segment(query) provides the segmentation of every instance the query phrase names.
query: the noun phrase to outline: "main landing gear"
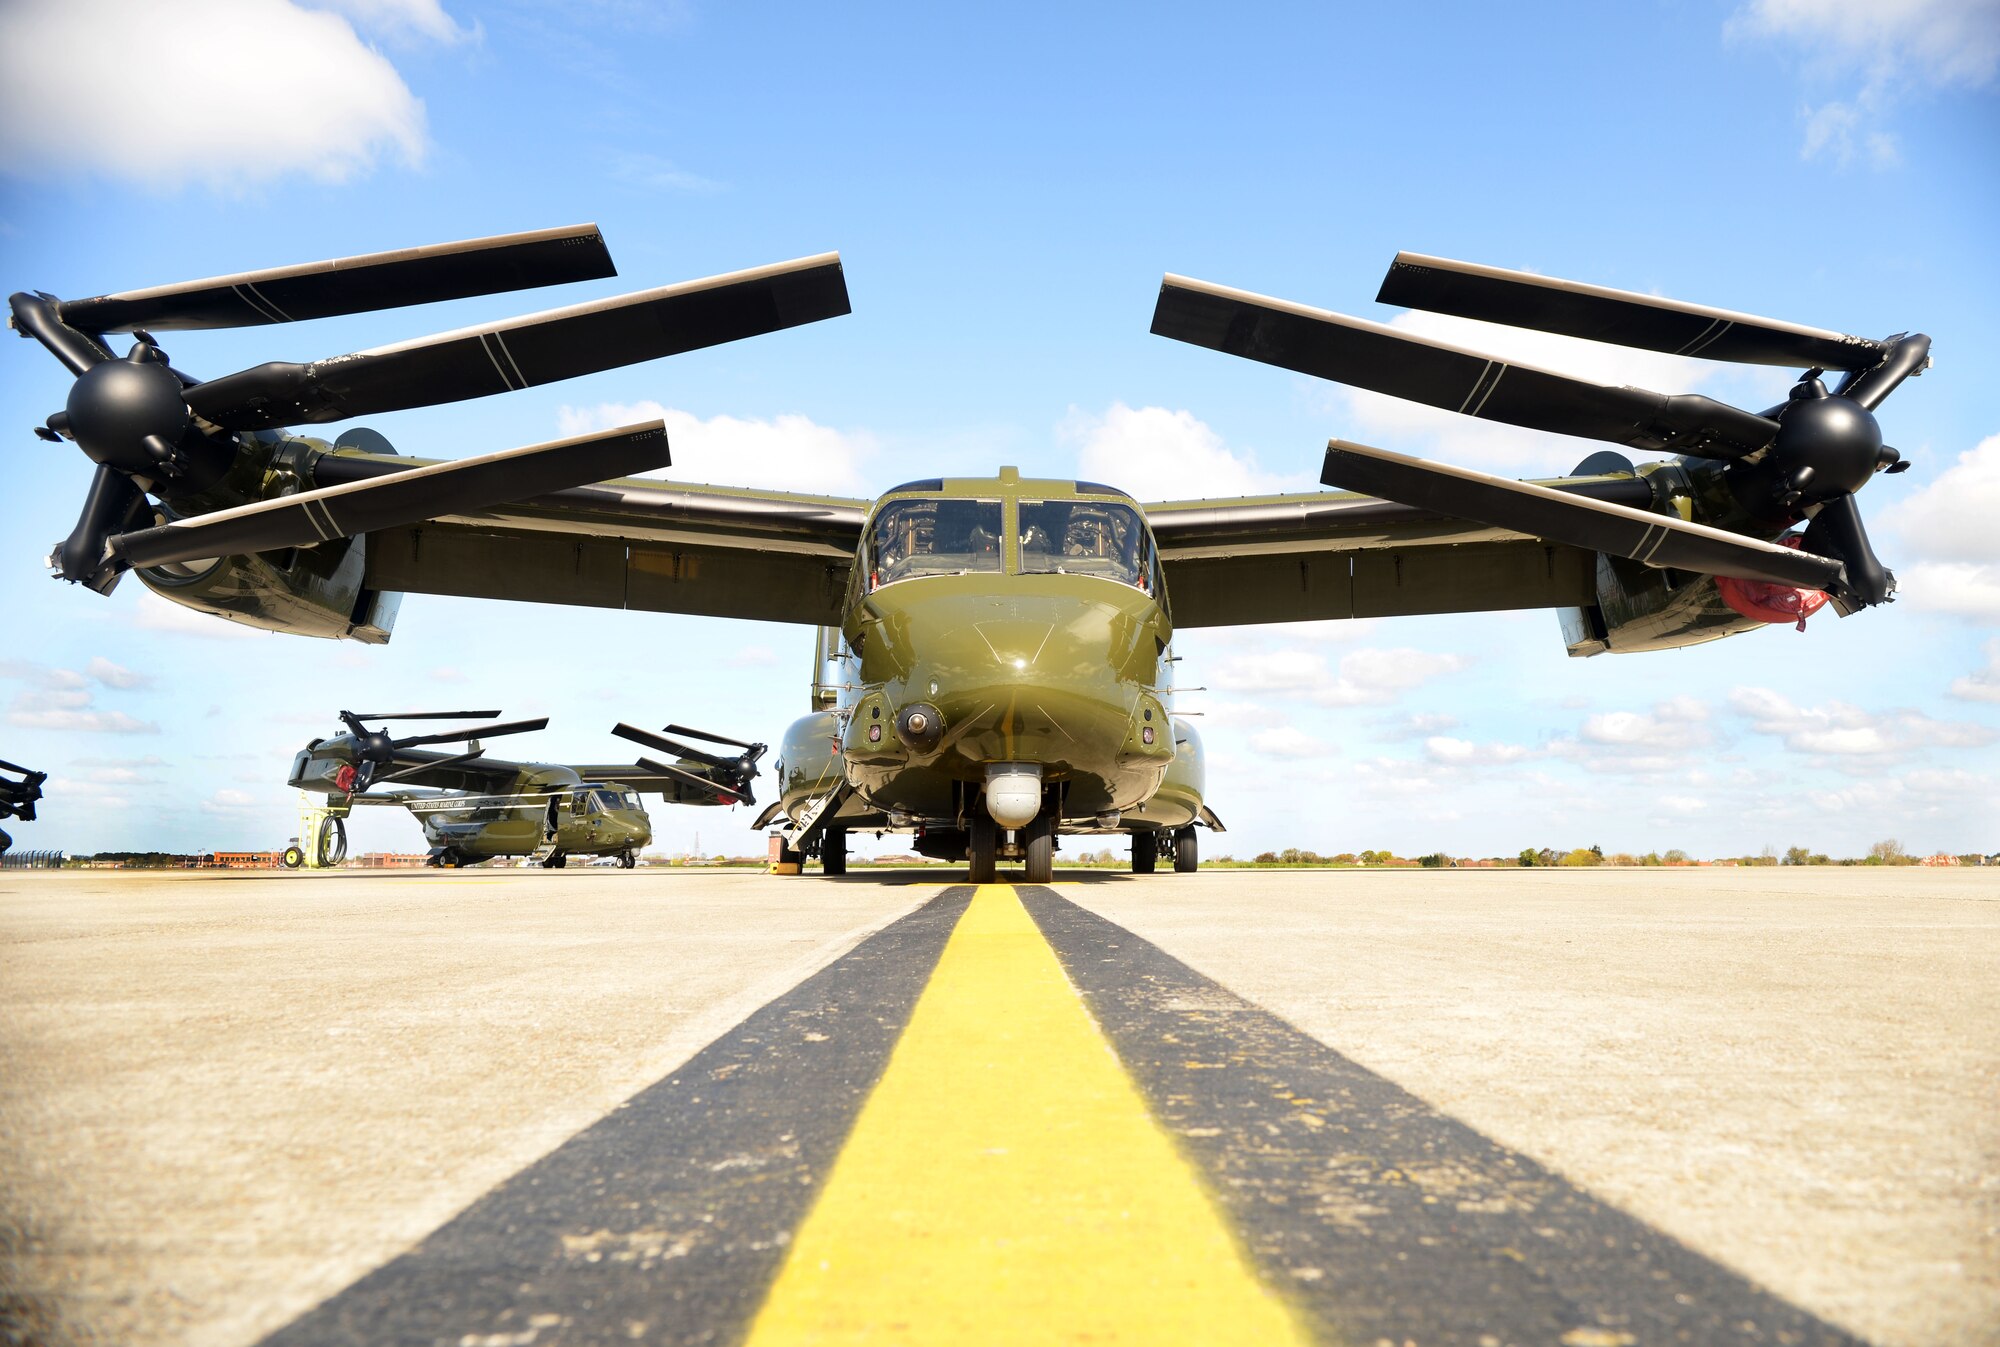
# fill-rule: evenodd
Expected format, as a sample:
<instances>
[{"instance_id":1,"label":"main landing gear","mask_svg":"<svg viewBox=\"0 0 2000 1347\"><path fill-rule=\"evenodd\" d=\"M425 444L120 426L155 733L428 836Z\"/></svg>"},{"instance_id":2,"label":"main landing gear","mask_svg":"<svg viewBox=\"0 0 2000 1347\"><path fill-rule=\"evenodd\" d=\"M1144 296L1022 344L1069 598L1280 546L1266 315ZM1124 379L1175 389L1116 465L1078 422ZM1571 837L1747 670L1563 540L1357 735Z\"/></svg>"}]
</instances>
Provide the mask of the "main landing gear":
<instances>
[{"instance_id":1,"label":"main landing gear","mask_svg":"<svg viewBox=\"0 0 2000 1347\"><path fill-rule=\"evenodd\" d=\"M1132 834L1131 864L1134 874L1154 874L1162 850L1170 850L1176 873L1194 873L1198 868L1198 840L1196 830L1192 824L1173 831L1140 831Z\"/></svg>"}]
</instances>

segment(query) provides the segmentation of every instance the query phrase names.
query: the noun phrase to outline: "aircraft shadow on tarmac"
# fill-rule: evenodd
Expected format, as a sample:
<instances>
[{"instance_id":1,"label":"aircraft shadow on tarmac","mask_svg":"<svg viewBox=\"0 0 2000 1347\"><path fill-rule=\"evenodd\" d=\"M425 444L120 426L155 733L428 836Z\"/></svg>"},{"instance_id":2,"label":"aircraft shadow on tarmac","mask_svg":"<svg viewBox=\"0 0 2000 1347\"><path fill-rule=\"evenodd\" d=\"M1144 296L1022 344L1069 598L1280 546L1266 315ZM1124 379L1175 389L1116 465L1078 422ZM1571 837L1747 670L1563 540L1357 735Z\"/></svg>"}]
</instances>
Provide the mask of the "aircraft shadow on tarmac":
<instances>
[{"instance_id":1,"label":"aircraft shadow on tarmac","mask_svg":"<svg viewBox=\"0 0 2000 1347\"><path fill-rule=\"evenodd\" d=\"M1198 1170L1267 1284L1287 1301L1308 1336L1326 1342L1456 1344L1775 1344L1857 1347L1859 1340L1467 1126L1123 929L1042 887L1021 886L1018 896L1159 1121ZM975 890L956 884L764 1007L663 1079L492 1191L416 1246L263 1340L264 1346L530 1341L538 1324L557 1342L624 1341L636 1322L649 1343L741 1342ZM850 882L935 883L935 876L894 874Z\"/></svg>"}]
</instances>

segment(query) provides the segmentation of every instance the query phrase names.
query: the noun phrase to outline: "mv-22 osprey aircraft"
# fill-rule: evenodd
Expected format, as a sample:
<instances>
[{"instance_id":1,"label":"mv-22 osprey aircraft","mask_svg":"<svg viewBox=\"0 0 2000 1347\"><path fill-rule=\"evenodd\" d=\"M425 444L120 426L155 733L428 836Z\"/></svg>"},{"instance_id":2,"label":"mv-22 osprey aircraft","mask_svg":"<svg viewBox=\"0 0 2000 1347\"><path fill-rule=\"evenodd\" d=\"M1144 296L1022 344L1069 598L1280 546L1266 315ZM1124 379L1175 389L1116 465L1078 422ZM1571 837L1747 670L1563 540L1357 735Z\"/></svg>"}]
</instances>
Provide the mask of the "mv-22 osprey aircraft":
<instances>
[{"instance_id":1,"label":"mv-22 osprey aircraft","mask_svg":"<svg viewBox=\"0 0 2000 1347\"><path fill-rule=\"evenodd\" d=\"M653 834L639 794L655 791L670 803L711 806L754 803L752 783L765 747L673 725L668 732L742 748L739 757L688 746L621 723L613 733L669 748L680 758L673 764L642 757L637 765L518 762L485 757L482 740L544 729L547 717L399 737L380 727L390 722L489 719L499 711L471 711L338 714L348 732L311 741L295 757L287 784L328 798L313 834L285 851L285 865L296 869L311 856L321 866L337 865L346 848L345 821L355 806L402 806L418 819L432 848L430 864L455 868L502 856L529 856L545 868L563 868L571 855L615 857L624 868L632 868ZM443 753L427 745L464 743L460 752ZM400 782L394 790L373 789Z\"/></svg>"},{"instance_id":2,"label":"mv-22 osprey aircraft","mask_svg":"<svg viewBox=\"0 0 2000 1347\"><path fill-rule=\"evenodd\" d=\"M967 859L975 881L1018 856L1031 882L1049 879L1058 834L1128 832L1138 872L1171 849L1177 870L1195 868L1197 823L1214 827L1195 729L1171 711L1174 631L1216 625L1523 608L1557 608L1571 654L1668 649L1798 619L1829 601L1842 616L1888 600L1894 583L1870 548L1852 497L1875 473L1907 466L1883 443L1873 410L1929 357L1924 335L1872 340L1648 296L1405 253L1394 260L1379 301L1685 356L1807 368L1784 403L1755 414L1702 397L1607 387L1404 334L1391 327L1169 274L1159 289L1154 333L1472 416L1669 456L1640 464L1600 450L1568 477L1524 484L1335 439L1327 448L1320 493L1142 503L1112 484L1019 477L912 480L871 501L633 478L669 462L660 424L444 464L402 458L375 432L351 429L331 443L280 429L502 392L831 317L850 308L837 254L597 301L307 364L273 363L202 382L173 367L148 331L274 323L610 275L601 237L588 226L265 271L75 301L16 293L12 321L77 375L66 408L37 433L74 441L99 465L80 522L50 560L61 577L106 593L127 569L173 602L274 631L386 642L399 593L415 592L790 621L819 629L812 709L782 740L778 799L759 824L783 822L787 858L814 855L839 874L852 830L910 830L926 855ZM112 331L136 338L122 358L104 342Z\"/></svg>"}]
</instances>

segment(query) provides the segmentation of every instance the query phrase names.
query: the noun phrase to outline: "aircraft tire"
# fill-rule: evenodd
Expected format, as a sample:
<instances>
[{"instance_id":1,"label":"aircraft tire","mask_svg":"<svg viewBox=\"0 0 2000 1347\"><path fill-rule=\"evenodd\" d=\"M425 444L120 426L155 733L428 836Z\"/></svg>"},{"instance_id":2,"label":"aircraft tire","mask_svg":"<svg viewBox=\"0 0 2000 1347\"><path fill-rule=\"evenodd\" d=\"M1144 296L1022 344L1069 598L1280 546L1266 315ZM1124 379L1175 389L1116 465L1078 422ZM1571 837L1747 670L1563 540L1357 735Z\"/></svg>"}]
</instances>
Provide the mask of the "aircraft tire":
<instances>
[{"instance_id":1,"label":"aircraft tire","mask_svg":"<svg viewBox=\"0 0 2000 1347\"><path fill-rule=\"evenodd\" d=\"M989 884L995 882L998 844L998 825L983 810L971 819L968 836L967 851L969 881L976 884Z\"/></svg>"},{"instance_id":2,"label":"aircraft tire","mask_svg":"<svg viewBox=\"0 0 2000 1347\"><path fill-rule=\"evenodd\" d=\"M1132 871L1136 874L1151 874L1155 872L1158 850L1158 837L1155 832L1148 830L1133 832L1131 853Z\"/></svg>"},{"instance_id":3,"label":"aircraft tire","mask_svg":"<svg viewBox=\"0 0 2000 1347\"><path fill-rule=\"evenodd\" d=\"M298 869L303 866L305 857L303 849L295 844L285 849L282 856L282 863L285 869Z\"/></svg>"},{"instance_id":4,"label":"aircraft tire","mask_svg":"<svg viewBox=\"0 0 2000 1347\"><path fill-rule=\"evenodd\" d=\"M567 858L566 853L556 852L543 861L543 868L550 868L555 869L566 868Z\"/></svg>"},{"instance_id":5,"label":"aircraft tire","mask_svg":"<svg viewBox=\"0 0 2000 1347\"><path fill-rule=\"evenodd\" d=\"M619 857L621 867L629 869L636 868L637 858L633 851L628 850L621 853Z\"/></svg>"},{"instance_id":6,"label":"aircraft tire","mask_svg":"<svg viewBox=\"0 0 2000 1347\"><path fill-rule=\"evenodd\" d=\"M1198 836L1192 824L1178 830L1174 837L1174 868L1177 873L1195 873L1198 867Z\"/></svg>"},{"instance_id":7,"label":"aircraft tire","mask_svg":"<svg viewBox=\"0 0 2000 1347\"><path fill-rule=\"evenodd\" d=\"M841 876L847 872L847 830L830 828L822 834L821 847L822 874L826 876Z\"/></svg>"},{"instance_id":8,"label":"aircraft tire","mask_svg":"<svg viewBox=\"0 0 2000 1347\"><path fill-rule=\"evenodd\" d=\"M348 841L344 823L340 818L330 817L322 820L314 843L317 854L317 863L320 868L338 868L344 861L347 855Z\"/></svg>"},{"instance_id":9,"label":"aircraft tire","mask_svg":"<svg viewBox=\"0 0 2000 1347\"><path fill-rule=\"evenodd\" d=\"M1052 881L1055 820L1052 814L1044 810L1024 831L1024 861L1026 882L1033 884L1045 884Z\"/></svg>"}]
</instances>

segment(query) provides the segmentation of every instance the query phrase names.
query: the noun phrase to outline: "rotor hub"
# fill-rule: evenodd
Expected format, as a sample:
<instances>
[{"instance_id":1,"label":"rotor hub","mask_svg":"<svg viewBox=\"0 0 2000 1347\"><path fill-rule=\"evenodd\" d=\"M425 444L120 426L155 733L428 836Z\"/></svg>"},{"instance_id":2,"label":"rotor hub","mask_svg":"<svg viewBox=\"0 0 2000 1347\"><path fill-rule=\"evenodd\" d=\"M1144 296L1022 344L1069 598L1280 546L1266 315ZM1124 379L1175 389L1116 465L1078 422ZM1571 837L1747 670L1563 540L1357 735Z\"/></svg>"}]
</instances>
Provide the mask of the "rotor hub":
<instances>
[{"instance_id":1,"label":"rotor hub","mask_svg":"<svg viewBox=\"0 0 2000 1347\"><path fill-rule=\"evenodd\" d=\"M1848 398L1830 395L1796 401L1785 410L1771 455L1783 481L1806 502L1818 502L1854 492L1867 483L1876 470L1884 449L1879 423L1869 411Z\"/></svg>"},{"instance_id":2,"label":"rotor hub","mask_svg":"<svg viewBox=\"0 0 2000 1347\"><path fill-rule=\"evenodd\" d=\"M159 472L191 425L191 413L183 398L180 381L162 364L110 359L79 374L70 392L66 408L71 431L89 458L125 472L144 475Z\"/></svg>"}]
</instances>

